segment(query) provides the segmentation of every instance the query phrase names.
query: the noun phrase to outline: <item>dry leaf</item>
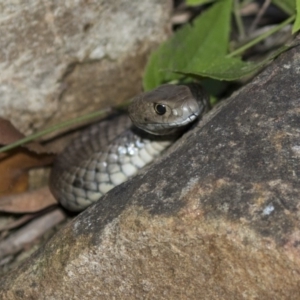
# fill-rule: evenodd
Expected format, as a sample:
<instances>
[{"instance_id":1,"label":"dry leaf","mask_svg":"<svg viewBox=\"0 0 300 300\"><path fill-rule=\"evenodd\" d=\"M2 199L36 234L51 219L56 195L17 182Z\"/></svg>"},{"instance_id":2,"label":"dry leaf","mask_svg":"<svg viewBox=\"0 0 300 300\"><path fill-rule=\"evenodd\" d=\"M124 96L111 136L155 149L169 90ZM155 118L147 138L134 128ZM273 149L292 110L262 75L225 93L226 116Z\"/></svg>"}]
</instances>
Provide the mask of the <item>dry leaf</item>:
<instances>
[{"instance_id":1,"label":"dry leaf","mask_svg":"<svg viewBox=\"0 0 300 300\"><path fill-rule=\"evenodd\" d=\"M0 155L0 172L1 176L0 187L0 196L8 195L10 194L22 192L27 190L27 172L30 168L43 166L48 165L53 161L53 155L46 154L40 155L36 154L25 149L18 148L14 151Z\"/></svg>"},{"instance_id":2,"label":"dry leaf","mask_svg":"<svg viewBox=\"0 0 300 300\"><path fill-rule=\"evenodd\" d=\"M0 144L5 145L7 145L17 141L25 137L24 136L24 135L12 125L12 123L6 119L0 118ZM47 149L40 144L36 142L31 142L24 145L27 149L36 153L48 153Z\"/></svg>"},{"instance_id":3,"label":"dry leaf","mask_svg":"<svg viewBox=\"0 0 300 300\"><path fill-rule=\"evenodd\" d=\"M0 143L6 145L14 142L24 137L24 135L17 130L11 123L11 122L5 119L1 118L0 119Z\"/></svg>"},{"instance_id":4,"label":"dry leaf","mask_svg":"<svg viewBox=\"0 0 300 300\"><path fill-rule=\"evenodd\" d=\"M0 187L0 196L22 192L28 189L28 178L27 171L31 168L50 164L53 160L53 156L47 153L47 149L38 143L33 142L27 144L20 148L14 149L6 153L0 153L0 172L1 176ZM15 142L24 137L24 135L13 126L10 121L0 118L0 144L5 145Z\"/></svg>"},{"instance_id":5,"label":"dry leaf","mask_svg":"<svg viewBox=\"0 0 300 300\"><path fill-rule=\"evenodd\" d=\"M30 213L39 211L44 209L50 206L57 204L56 200L51 193L48 187L45 187L34 191L3 197L0 198L0 211L4 212L19 213Z\"/></svg>"}]
</instances>

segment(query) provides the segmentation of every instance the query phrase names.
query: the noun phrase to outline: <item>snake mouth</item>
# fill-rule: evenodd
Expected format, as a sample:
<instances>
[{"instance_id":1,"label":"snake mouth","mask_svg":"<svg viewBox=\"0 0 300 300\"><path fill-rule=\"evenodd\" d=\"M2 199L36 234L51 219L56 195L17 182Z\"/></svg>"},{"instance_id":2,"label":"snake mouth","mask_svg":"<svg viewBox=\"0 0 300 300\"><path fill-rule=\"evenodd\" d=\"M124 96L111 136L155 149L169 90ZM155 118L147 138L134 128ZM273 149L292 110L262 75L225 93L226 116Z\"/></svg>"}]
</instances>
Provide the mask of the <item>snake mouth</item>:
<instances>
[{"instance_id":1,"label":"snake mouth","mask_svg":"<svg viewBox=\"0 0 300 300\"><path fill-rule=\"evenodd\" d=\"M183 128L188 125L195 121L198 118L199 114L197 113L193 113L183 120L175 121L176 122L162 123L143 123L135 124L136 126L145 131L151 134L156 135L171 135L177 132L179 127Z\"/></svg>"},{"instance_id":2,"label":"snake mouth","mask_svg":"<svg viewBox=\"0 0 300 300\"><path fill-rule=\"evenodd\" d=\"M191 123L196 120L199 115L200 114L194 113L192 114L182 121L178 122L173 122L168 124L168 127L179 127L187 125Z\"/></svg>"}]
</instances>

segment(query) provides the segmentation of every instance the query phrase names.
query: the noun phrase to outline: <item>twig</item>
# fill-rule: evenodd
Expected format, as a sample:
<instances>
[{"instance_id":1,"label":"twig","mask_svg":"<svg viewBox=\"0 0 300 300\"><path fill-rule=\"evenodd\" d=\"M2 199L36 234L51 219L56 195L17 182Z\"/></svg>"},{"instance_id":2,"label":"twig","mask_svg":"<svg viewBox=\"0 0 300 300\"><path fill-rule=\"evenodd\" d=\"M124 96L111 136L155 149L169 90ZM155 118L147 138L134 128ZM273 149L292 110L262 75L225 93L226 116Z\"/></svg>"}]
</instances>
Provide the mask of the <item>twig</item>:
<instances>
[{"instance_id":1,"label":"twig","mask_svg":"<svg viewBox=\"0 0 300 300\"><path fill-rule=\"evenodd\" d=\"M45 135L68 126L78 123L91 119L98 117L102 115L107 112L111 111L111 109L103 109L103 110L84 115L85 116L78 117L71 120L65 121L50 127L44 130L42 130L34 134L28 136L15 142L1 148L0 149L0 153L5 152L12 149L32 141Z\"/></svg>"},{"instance_id":2,"label":"twig","mask_svg":"<svg viewBox=\"0 0 300 300\"><path fill-rule=\"evenodd\" d=\"M239 0L235 0L234 3L234 15L237 27L239 34L239 40L241 40L245 38L245 32L241 16L240 17L239 4Z\"/></svg>"},{"instance_id":3,"label":"twig","mask_svg":"<svg viewBox=\"0 0 300 300\"><path fill-rule=\"evenodd\" d=\"M31 243L41 236L49 229L63 221L65 219L65 215L61 209L57 209L53 211L36 219L24 226L6 239L0 243L0 259L4 258L5 256L15 254L22 250L26 245Z\"/></svg>"},{"instance_id":4,"label":"twig","mask_svg":"<svg viewBox=\"0 0 300 300\"><path fill-rule=\"evenodd\" d=\"M295 20L296 15L294 15L292 16L277 26L273 28L265 33L254 39L248 43L243 46L239 48L227 55L227 57L231 57L236 56L241 54L246 50L250 48L256 44L263 40L267 37L283 28L288 24Z\"/></svg>"},{"instance_id":5,"label":"twig","mask_svg":"<svg viewBox=\"0 0 300 300\"><path fill-rule=\"evenodd\" d=\"M264 4L263 5L259 11L256 17L250 27L248 31L248 34L251 34L257 26L257 25L261 19L266 10L271 3L271 0L265 0Z\"/></svg>"}]
</instances>

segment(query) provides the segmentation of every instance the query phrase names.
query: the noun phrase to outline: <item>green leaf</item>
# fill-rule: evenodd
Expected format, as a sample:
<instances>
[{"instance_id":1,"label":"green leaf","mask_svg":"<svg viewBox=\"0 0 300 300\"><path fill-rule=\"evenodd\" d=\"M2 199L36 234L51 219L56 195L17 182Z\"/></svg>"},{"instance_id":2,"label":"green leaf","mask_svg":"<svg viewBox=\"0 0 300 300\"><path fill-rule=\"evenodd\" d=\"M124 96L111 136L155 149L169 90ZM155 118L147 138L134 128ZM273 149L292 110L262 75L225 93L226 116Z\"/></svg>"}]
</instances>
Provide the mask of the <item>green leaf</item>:
<instances>
[{"instance_id":1,"label":"green leaf","mask_svg":"<svg viewBox=\"0 0 300 300\"><path fill-rule=\"evenodd\" d=\"M207 65L200 70L197 70L192 68L187 71L175 71L179 74L200 79L207 77L220 80L226 80L228 81L240 79L240 78L253 73L257 71L262 68L281 53L285 51L291 47L288 46L283 46L266 59L258 63L244 62L239 59L230 57L221 57L217 59L213 62L208 62Z\"/></svg>"},{"instance_id":2,"label":"green leaf","mask_svg":"<svg viewBox=\"0 0 300 300\"><path fill-rule=\"evenodd\" d=\"M169 40L161 45L157 51L152 54L146 67L144 78L144 86L145 90L151 89L163 83L181 78L182 76L172 73L172 70L182 71L193 70L199 70L206 69L208 62L220 61L219 57L224 57L227 53L229 40L230 26L230 18L232 6L232 0L222 0L217 2L210 8L197 18L192 25L188 24L181 29L177 31L175 35Z\"/></svg>"},{"instance_id":3,"label":"green leaf","mask_svg":"<svg viewBox=\"0 0 300 300\"><path fill-rule=\"evenodd\" d=\"M221 57L213 62L207 64L206 69L199 70L195 70L191 69L187 72L183 71L184 72L177 72L183 75L200 79L204 77L207 77L220 80L227 80L227 81L240 79L240 78L251 74L257 71L262 68L281 53L285 51L291 47L287 46L283 46L275 52L269 57L258 63L244 62L239 59L231 57Z\"/></svg>"},{"instance_id":4,"label":"green leaf","mask_svg":"<svg viewBox=\"0 0 300 300\"><path fill-rule=\"evenodd\" d=\"M300 28L300 1L298 1L300 0L296 1L296 11L297 9L296 19L293 26L292 32L293 34L297 32Z\"/></svg>"},{"instance_id":5,"label":"green leaf","mask_svg":"<svg viewBox=\"0 0 300 300\"><path fill-rule=\"evenodd\" d=\"M267 64L276 56L287 49L286 47L281 48L272 56L259 63L244 62L237 56L254 44L278 30L295 19L295 14L280 24L275 28L229 54L228 49L232 0L220 0L194 21L193 25L186 25L180 30L169 40L160 46L158 50L152 54L147 65L144 77L144 86L145 90L150 90L163 83L175 81L184 80L188 77L200 79L208 78L227 81L236 80L256 72Z\"/></svg>"},{"instance_id":6,"label":"green leaf","mask_svg":"<svg viewBox=\"0 0 300 300\"><path fill-rule=\"evenodd\" d=\"M186 0L186 5L191 6L196 6L207 3L213 2L216 0Z\"/></svg>"},{"instance_id":7,"label":"green leaf","mask_svg":"<svg viewBox=\"0 0 300 300\"><path fill-rule=\"evenodd\" d=\"M298 6L299 4L299 0L272 0L272 3L279 7L281 9L289 15L293 15L295 13L296 9L296 1Z\"/></svg>"},{"instance_id":8,"label":"green leaf","mask_svg":"<svg viewBox=\"0 0 300 300\"><path fill-rule=\"evenodd\" d=\"M201 71L199 68L198 70L192 67L187 70L177 71L179 70L174 70L176 73L191 77L195 77L200 79L206 77L207 77L219 80L225 80L229 81L238 79L244 76L254 72L257 68L254 63L248 63L244 62L237 58L228 58L220 57L211 62L207 62L207 64L202 66Z\"/></svg>"}]
</instances>

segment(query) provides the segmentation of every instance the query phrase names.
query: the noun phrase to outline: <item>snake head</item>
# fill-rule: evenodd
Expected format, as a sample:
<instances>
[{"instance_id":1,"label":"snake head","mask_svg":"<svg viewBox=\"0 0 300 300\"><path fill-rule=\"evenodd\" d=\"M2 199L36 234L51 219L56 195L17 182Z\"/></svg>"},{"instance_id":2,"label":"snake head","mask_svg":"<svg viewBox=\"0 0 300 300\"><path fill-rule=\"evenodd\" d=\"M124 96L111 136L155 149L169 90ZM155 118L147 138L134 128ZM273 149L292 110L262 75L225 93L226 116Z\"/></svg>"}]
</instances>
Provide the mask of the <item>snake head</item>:
<instances>
[{"instance_id":1,"label":"snake head","mask_svg":"<svg viewBox=\"0 0 300 300\"><path fill-rule=\"evenodd\" d=\"M208 99L201 86L197 84L177 85L165 84L149 92L144 93L134 98L133 101L129 107L129 115L134 125L145 131L155 135L168 135L178 132L179 128L183 128L191 123L207 108Z\"/></svg>"}]
</instances>

